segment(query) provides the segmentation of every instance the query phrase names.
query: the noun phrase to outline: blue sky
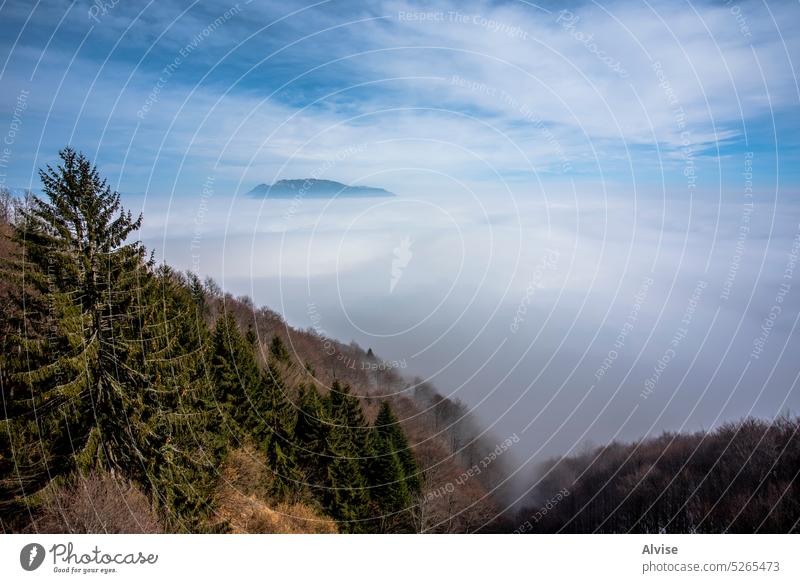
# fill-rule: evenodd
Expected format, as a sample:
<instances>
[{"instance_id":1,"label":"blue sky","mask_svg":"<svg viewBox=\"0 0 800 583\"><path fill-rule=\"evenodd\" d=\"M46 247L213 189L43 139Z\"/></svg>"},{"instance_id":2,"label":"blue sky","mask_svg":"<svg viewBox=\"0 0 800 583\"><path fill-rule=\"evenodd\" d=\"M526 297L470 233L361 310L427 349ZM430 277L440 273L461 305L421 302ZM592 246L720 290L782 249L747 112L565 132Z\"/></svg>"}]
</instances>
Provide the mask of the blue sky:
<instances>
[{"instance_id":1,"label":"blue sky","mask_svg":"<svg viewBox=\"0 0 800 583\"><path fill-rule=\"evenodd\" d=\"M719 183L735 182L743 151L758 153L758 183L773 190L779 181L783 196L798 195L798 88L793 62L799 43L786 27L797 18L798 7L788 3L587 3L555 8L519 2L320 2L316 4L260 2L105 2L7 2L2 4L2 107L8 120L21 91L31 91L5 184L16 187L37 186L31 172L69 142L93 155L124 192L195 196L208 175L214 174L218 187L233 193L276 178L302 176L343 149L368 142L376 155L342 163L331 178L349 181L417 163L422 151L434 171L461 176L477 189L493 191L500 173L525 197L542 182L556 189L570 183L603 184L631 194L662 194L662 180L673 197L684 191L682 140L675 109L683 108L692 155L699 165L697 188L707 196L719 195ZM398 172L375 179L398 192L428 187L427 183L411 185ZM159 93L148 111L141 113L154 89ZM384 140L396 140L391 147L373 146ZM656 62L665 76L656 77Z\"/></svg>"},{"instance_id":2,"label":"blue sky","mask_svg":"<svg viewBox=\"0 0 800 583\"><path fill-rule=\"evenodd\" d=\"M796 353L800 348L800 272L792 272L800 223L800 91L797 81L800 7L796 2L593 2L570 4L516 2L174 2L0 2L0 183L7 187L39 189L36 169L53 160L67 143L94 157L129 206L146 214L142 238L171 265L213 276L227 289L282 312L293 326L321 325L327 335L373 347L388 359L406 359L409 373L431 380L443 393L463 399L500 435L520 434L519 461L667 430L700 429L749 414L770 417L800 407ZM400 196L371 201L262 201L245 196L258 183L310 176L387 188ZM640 396L693 303L692 324L649 398ZM401 280L391 285L394 259L403 244L411 250ZM640 316L620 348L616 339L635 305ZM763 354L752 356L767 320L770 332ZM595 376L612 349L618 353L602 378ZM645 279L654 280L640 306L636 298ZM515 331L508 325L525 312ZM542 269L543 257L559 257Z\"/></svg>"}]
</instances>

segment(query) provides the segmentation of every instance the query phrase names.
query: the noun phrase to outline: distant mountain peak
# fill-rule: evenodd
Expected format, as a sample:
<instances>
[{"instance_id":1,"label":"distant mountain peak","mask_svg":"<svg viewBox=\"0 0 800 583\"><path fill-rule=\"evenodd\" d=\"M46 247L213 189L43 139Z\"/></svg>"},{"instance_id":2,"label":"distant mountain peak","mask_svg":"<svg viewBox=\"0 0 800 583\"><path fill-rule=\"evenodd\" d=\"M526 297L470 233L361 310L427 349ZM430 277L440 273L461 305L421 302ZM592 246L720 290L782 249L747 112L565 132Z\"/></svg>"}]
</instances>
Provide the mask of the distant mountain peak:
<instances>
[{"instance_id":1,"label":"distant mountain peak","mask_svg":"<svg viewBox=\"0 0 800 583\"><path fill-rule=\"evenodd\" d=\"M395 196L395 194L382 188L366 186L351 186L336 181L310 178L304 179L283 179L271 184L260 184L248 192L248 196L270 198L292 198L296 197L317 198L326 198L343 197L347 198L388 197Z\"/></svg>"}]
</instances>

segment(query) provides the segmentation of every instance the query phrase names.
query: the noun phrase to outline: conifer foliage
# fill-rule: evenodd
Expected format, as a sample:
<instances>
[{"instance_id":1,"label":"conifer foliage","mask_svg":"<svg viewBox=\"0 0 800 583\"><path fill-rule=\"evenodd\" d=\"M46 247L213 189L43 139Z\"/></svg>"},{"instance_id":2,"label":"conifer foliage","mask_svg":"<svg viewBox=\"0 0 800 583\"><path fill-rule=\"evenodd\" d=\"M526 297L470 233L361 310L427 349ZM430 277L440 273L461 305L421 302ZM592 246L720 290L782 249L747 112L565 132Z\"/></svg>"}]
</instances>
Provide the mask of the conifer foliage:
<instances>
[{"instance_id":1,"label":"conifer foliage","mask_svg":"<svg viewBox=\"0 0 800 583\"><path fill-rule=\"evenodd\" d=\"M398 421L387 402L383 402L370 437L370 447L372 455L370 466L371 477L376 486L375 504L381 517L380 526L381 531L406 531L412 527L410 512L413 498L419 491L421 487L418 468Z\"/></svg>"},{"instance_id":2,"label":"conifer foliage","mask_svg":"<svg viewBox=\"0 0 800 583\"><path fill-rule=\"evenodd\" d=\"M40 171L45 198L32 197L16 227L15 240L21 250L13 275L22 276L22 285L15 297L18 307L13 337L3 366L11 371L3 388L9 424L13 420L18 436L25 435L17 458L26 462L26 471L13 495L22 496L34 492L55 476L66 473L78 463L85 465L99 464L144 480L154 450L158 448L153 430L151 402L154 396L145 361L145 346L150 332L146 326L146 307L139 300L153 283L152 265L140 243L127 241L142 223L122 208L119 197L85 157L68 148L61 152L61 165Z\"/></svg>"},{"instance_id":3,"label":"conifer foliage","mask_svg":"<svg viewBox=\"0 0 800 583\"><path fill-rule=\"evenodd\" d=\"M136 236L143 217L133 217L87 157L68 148L60 153L60 165L42 170L43 197L32 196L11 226L16 255L2 265L13 306L2 311L2 353L0 357L0 506L3 530L17 528L36 514L49 492L99 472L109 472L140 487L167 530L197 532L226 527L213 521L213 500L220 487L219 471L229 453L244 446L257 453L270 482L263 487L277 504L306 503L336 519L342 532L409 531L410 494L420 488L414 456L387 402L373 426L367 420L359 398L345 385L334 383L323 397L314 385L290 391L283 378L296 372L292 356L278 335L263 350L254 330L243 333L241 323L232 313L211 314L208 301L219 292L195 277L156 265Z\"/></svg>"}]
</instances>

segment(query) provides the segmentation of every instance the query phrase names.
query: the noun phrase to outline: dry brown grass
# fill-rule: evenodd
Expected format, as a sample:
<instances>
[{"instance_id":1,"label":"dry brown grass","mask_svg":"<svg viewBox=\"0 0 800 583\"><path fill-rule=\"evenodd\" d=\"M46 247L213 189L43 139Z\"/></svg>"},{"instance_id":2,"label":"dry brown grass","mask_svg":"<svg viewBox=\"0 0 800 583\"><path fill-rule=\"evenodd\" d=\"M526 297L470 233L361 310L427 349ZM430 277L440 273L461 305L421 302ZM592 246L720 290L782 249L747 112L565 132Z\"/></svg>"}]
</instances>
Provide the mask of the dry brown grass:
<instances>
[{"instance_id":1,"label":"dry brown grass","mask_svg":"<svg viewBox=\"0 0 800 583\"><path fill-rule=\"evenodd\" d=\"M263 464L262 457L251 447L246 447L230 452L224 466L218 491L216 505L216 519L221 523L225 523L231 533L278 534L321 534L336 533L337 529L334 521L322 515L309 505L300 502L288 503L273 503L266 494L270 474Z\"/></svg>"}]
</instances>

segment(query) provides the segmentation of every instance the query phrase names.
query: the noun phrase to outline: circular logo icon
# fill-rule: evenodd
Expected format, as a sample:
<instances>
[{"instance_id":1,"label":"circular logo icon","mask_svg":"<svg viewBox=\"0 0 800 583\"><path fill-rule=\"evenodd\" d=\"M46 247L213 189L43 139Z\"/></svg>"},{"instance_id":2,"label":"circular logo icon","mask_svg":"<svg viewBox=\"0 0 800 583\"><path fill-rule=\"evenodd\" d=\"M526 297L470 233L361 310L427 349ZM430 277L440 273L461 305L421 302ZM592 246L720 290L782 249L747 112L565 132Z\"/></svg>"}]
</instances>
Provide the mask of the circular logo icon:
<instances>
[{"instance_id":1,"label":"circular logo icon","mask_svg":"<svg viewBox=\"0 0 800 583\"><path fill-rule=\"evenodd\" d=\"M30 543L23 547L20 553L20 563L23 569L27 571L33 571L40 567L45 558L45 550L43 546L37 543Z\"/></svg>"}]
</instances>

